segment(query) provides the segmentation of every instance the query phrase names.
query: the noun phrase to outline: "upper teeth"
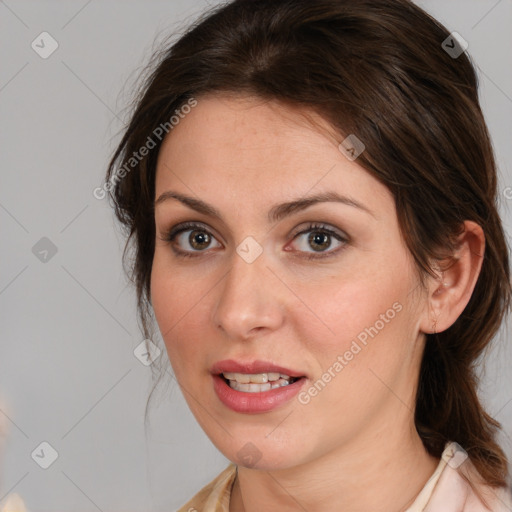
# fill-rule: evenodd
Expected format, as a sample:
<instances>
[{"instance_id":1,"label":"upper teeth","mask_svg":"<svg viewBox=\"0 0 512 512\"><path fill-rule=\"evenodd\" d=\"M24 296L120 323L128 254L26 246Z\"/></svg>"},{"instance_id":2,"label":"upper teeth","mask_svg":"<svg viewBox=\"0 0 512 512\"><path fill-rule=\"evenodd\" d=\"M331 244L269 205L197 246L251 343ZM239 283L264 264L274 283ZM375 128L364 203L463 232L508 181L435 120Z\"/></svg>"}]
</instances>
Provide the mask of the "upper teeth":
<instances>
[{"instance_id":1,"label":"upper teeth","mask_svg":"<svg viewBox=\"0 0 512 512\"><path fill-rule=\"evenodd\" d=\"M226 379L231 380L235 380L240 383L257 383L261 384L265 383L279 380L281 378L289 380L290 376L283 374L271 372L272 373L246 374L230 372L224 372L223 374Z\"/></svg>"}]
</instances>

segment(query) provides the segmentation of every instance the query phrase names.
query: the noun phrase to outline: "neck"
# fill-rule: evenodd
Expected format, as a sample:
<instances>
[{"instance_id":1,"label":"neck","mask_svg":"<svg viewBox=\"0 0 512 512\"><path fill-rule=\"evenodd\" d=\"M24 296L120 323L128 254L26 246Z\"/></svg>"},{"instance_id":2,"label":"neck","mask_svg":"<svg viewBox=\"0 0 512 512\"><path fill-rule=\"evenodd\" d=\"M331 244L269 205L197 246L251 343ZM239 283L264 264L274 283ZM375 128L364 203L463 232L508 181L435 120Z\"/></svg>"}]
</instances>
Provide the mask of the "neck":
<instances>
[{"instance_id":1,"label":"neck","mask_svg":"<svg viewBox=\"0 0 512 512\"><path fill-rule=\"evenodd\" d=\"M407 433L397 430L388 437L375 436L371 443L366 436L348 446L343 446L319 458L292 468L269 471L240 467L233 486L229 512L255 512L274 508L284 512L302 510L310 512L326 512L334 510L349 510L355 512L391 512L404 511L410 506L435 470L439 461L427 453L413 425Z\"/></svg>"}]
</instances>

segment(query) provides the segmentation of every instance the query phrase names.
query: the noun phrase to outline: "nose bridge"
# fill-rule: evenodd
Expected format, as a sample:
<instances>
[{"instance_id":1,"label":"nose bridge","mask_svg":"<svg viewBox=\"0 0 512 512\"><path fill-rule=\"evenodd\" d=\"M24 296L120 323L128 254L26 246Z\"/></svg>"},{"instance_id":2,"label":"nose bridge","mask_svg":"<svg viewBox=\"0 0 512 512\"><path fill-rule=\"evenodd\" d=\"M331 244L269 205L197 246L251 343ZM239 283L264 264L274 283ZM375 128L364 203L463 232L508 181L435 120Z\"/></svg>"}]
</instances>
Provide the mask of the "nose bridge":
<instances>
[{"instance_id":1,"label":"nose bridge","mask_svg":"<svg viewBox=\"0 0 512 512\"><path fill-rule=\"evenodd\" d=\"M262 247L258 249L252 240L244 240L237 248L237 252L233 254L230 269L224 279L224 283L216 300L216 305L213 319L216 326L222 328L231 337L240 339L248 336L253 329L265 327L272 329L277 328L281 322L282 310L277 291L279 287L275 277L267 267L269 262Z\"/></svg>"}]
</instances>

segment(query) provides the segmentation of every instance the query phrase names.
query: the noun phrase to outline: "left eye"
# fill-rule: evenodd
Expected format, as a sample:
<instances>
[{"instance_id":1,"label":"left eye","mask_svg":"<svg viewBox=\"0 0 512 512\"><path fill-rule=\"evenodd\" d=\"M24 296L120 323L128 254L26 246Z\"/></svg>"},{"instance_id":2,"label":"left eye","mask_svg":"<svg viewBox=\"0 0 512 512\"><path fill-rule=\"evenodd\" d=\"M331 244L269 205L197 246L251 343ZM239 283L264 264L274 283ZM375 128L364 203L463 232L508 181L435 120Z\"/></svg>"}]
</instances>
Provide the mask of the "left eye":
<instances>
[{"instance_id":1,"label":"left eye","mask_svg":"<svg viewBox=\"0 0 512 512\"><path fill-rule=\"evenodd\" d=\"M304 230L299 232L294 238L294 240L303 237L300 250L304 252L309 252L306 248L313 248L313 253L321 253L319 254L311 254L308 258L320 257L324 257L337 252L348 242L348 238L322 225L310 225ZM339 244L338 249L327 251L332 245L333 237ZM308 235L305 239L304 235Z\"/></svg>"}]
</instances>

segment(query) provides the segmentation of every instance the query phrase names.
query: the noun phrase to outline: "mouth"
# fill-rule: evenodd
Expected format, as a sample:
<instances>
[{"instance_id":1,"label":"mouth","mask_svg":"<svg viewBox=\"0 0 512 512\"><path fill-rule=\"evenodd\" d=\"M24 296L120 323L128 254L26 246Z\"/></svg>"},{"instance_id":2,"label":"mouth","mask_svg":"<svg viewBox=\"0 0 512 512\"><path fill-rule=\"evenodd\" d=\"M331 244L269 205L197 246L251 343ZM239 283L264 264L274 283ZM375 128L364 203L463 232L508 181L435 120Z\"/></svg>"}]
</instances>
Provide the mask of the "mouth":
<instances>
[{"instance_id":1,"label":"mouth","mask_svg":"<svg viewBox=\"0 0 512 512\"><path fill-rule=\"evenodd\" d=\"M303 377L282 375L274 371L267 374L233 374L229 372L212 374L214 391L221 402L235 412L246 414L253 414L269 412L286 405L295 397L306 384L307 378ZM276 379L261 383L251 382L251 378L265 380L270 377ZM239 379L243 380L248 382L238 382Z\"/></svg>"},{"instance_id":2,"label":"mouth","mask_svg":"<svg viewBox=\"0 0 512 512\"><path fill-rule=\"evenodd\" d=\"M224 381L224 382L234 390L245 393L260 393L287 386L304 377L296 377L277 372L251 374L232 372L225 372L218 374Z\"/></svg>"},{"instance_id":3,"label":"mouth","mask_svg":"<svg viewBox=\"0 0 512 512\"><path fill-rule=\"evenodd\" d=\"M291 401L305 385L308 378L302 371L292 369L277 365L270 361L256 360L249 362L230 360L224 360L216 363L209 369L213 379L213 387L220 401L229 408L237 412L248 414L268 412L285 405Z\"/></svg>"}]
</instances>

